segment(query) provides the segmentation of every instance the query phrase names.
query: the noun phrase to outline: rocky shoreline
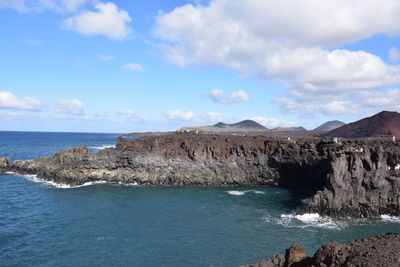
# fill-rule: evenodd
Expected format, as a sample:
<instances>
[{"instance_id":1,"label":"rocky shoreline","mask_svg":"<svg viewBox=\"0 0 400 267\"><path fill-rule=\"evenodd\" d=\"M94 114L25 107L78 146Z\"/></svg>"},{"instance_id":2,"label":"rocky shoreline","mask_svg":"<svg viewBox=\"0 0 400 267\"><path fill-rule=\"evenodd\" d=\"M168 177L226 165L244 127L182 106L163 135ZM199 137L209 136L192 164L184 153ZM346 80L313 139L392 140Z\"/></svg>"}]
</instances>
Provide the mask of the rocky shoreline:
<instances>
[{"instance_id":1,"label":"rocky shoreline","mask_svg":"<svg viewBox=\"0 0 400 267\"><path fill-rule=\"evenodd\" d=\"M307 138L292 140L262 136L171 134L166 135L143 137L134 141L120 137L115 148L108 148L95 153L85 147L74 148L56 153L52 156L26 161L11 161L5 158L0 158L0 172L12 171L21 174L35 174L41 179L74 186L89 182L104 181L115 183L127 183L143 185L212 186L276 186L312 189L315 193L309 204L302 209L299 213L318 213L322 216L329 216L335 218L360 217L376 217L383 214L400 216L400 145L389 140L378 139L374 140L343 140L337 143L327 139Z\"/></svg>"},{"instance_id":2,"label":"rocky shoreline","mask_svg":"<svg viewBox=\"0 0 400 267\"><path fill-rule=\"evenodd\" d=\"M400 265L400 257L398 252L400 251L400 234L388 233L387 234L365 238L345 243L332 242L324 245L311 256L307 255L304 248L301 244L295 243L283 254L275 255L268 259L258 261L254 263L240 266L242 267L314 267L357 266L369 267L384 266L392 267Z\"/></svg>"}]
</instances>

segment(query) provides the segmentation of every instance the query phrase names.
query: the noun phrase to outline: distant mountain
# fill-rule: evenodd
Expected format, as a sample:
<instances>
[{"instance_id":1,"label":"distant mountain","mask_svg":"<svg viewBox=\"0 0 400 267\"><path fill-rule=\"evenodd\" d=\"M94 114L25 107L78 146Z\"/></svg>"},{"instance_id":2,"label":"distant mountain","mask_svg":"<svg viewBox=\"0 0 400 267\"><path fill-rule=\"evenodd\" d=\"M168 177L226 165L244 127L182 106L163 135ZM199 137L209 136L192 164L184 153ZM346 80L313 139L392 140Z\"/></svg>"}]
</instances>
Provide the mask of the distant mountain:
<instances>
[{"instance_id":1,"label":"distant mountain","mask_svg":"<svg viewBox=\"0 0 400 267\"><path fill-rule=\"evenodd\" d=\"M400 113L396 112L383 111L379 113L370 117L365 118L355 122L347 124L341 127L335 129L327 133L322 135L323 136L353 138L381 137L391 137L393 136L400 137Z\"/></svg>"},{"instance_id":2,"label":"distant mountain","mask_svg":"<svg viewBox=\"0 0 400 267\"><path fill-rule=\"evenodd\" d=\"M255 132L268 131L268 129L260 124L254 121L250 120L245 120L237 123L229 124L221 122L218 123L214 125L208 126L182 127L182 128L178 130L178 132L183 131L189 131L210 132Z\"/></svg>"},{"instance_id":3,"label":"distant mountain","mask_svg":"<svg viewBox=\"0 0 400 267\"><path fill-rule=\"evenodd\" d=\"M321 125L314 129L314 131L330 131L340 127L346 124L346 123L336 120L332 120L334 121L329 121Z\"/></svg>"},{"instance_id":4,"label":"distant mountain","mask_svg":"<svg viewBox=\"0 0 400 267\"><path fill-rule=\"evenodd\" d=\"M262 130L263 131L268 130L267 128L260 124L252 120L244 120L237 123L232 124L228 124L221 122L218 123L213 126L220 128L240 129L244 129L247 130L251 129L251 131L258 131Z\"/></svg>"},{"instance_id":5,"label":"distant mountain","mask_svg":"<svg viewBox=\"0 0 400 267\"><path fill-rule=\"evenodd\" d=\"M308 131L305 128L301 127L278 127L271 130L274 131L291 132L304 131Z\"/></svg>"}]
</instances>

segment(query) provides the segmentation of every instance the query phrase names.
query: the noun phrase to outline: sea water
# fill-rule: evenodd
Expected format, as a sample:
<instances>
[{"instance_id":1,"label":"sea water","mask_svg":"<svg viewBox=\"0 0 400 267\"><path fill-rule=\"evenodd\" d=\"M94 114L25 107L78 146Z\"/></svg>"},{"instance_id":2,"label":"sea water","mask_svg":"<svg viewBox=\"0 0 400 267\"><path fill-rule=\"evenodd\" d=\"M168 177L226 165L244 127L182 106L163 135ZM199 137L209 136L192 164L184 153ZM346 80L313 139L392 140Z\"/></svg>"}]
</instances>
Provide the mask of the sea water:
<instances>
[{"instance_id":1,"label":"sea water","mask_svg":"<svg viewBox=\"0 0 400 267\"><path fill-rule=\"evenodd\" d=\"M214 187L143 187L135 185L112 185L100 182L73 188L69 186L43 182L35 176L22 176L12 173L0 174L0 266L234 266L281 253L294 242L303 243L310 255L324 243L332 241L347 241L371 235L400 231L400 219L386 215L374 220L338 220L322 217L317 214L295 215L296 211L310 200L310 192L277 188L253 187L220 188ZM95 151L115 145L116 134L6 132L0 132L0 157L25 160L50 155L59 150L77 146L86 145Z\"/></svg>"}]
</instances>

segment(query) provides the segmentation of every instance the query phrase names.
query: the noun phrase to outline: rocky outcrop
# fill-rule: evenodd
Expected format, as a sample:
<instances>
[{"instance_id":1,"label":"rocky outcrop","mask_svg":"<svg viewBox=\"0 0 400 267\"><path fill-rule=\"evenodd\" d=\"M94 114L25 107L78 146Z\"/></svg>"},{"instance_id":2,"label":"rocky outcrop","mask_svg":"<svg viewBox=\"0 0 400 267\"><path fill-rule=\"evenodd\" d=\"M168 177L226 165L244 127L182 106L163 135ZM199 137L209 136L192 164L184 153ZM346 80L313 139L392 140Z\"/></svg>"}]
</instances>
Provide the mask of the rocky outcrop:
<instances>
[{"instance_id":1,"label":"rocky outcrop","mask_svg":"<svg viewBox=\"0 0 400 267\"><path fill-rule=\"evenodd\" d=\"M53 156L27 161L17 161L11 162L6 159L0 159L0 171L12 171L24 174L37 174L39 178L65 184L78 185L88 182L103 180L114 183L133 183L149 185L182 185L219 186L260 185L310 188L316 192L310 203L299 212L313 212L334 217L373 217L381 214L400 215L400 146L389 140L346 140L336 143L330 140L312 139L301 139L293 140L256 136L170 134L165 136L145 137L135 140L119 138L115 148L110 148L94 153L84 147L58 152Z\"/></svg>"},{"instance_id":2,"label":"rocky outcrop","mask_svg":"<svg viewBox=\"0 0 400 267\"><path fill-rule=\"evenodd\" d=\"M400 266L400 257L398 253L400 250L400 235L389 233L383 235L366 238L345 243L332 242L324 245L312 256L307 256L303 246L295 243L290 249L286 250L286 254L275 255L269 259L265 260L260 260L252 264L246 265L242 265L242 267L312 267L361 266L365 267L388 266Z\"/></svg>"}]
</instances>

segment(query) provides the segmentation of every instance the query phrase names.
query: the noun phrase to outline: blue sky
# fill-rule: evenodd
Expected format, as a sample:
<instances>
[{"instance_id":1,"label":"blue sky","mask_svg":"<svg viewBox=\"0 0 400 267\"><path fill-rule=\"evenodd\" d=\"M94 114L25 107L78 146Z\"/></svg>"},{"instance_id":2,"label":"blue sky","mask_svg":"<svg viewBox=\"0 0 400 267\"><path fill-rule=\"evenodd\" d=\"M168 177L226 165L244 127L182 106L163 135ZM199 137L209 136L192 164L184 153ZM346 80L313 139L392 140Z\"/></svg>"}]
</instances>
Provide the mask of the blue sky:
<instances>
[{"instance_id":1,"label":"blue sky","mask_svg":"<svg viewBox=\"0 0 400 267\"><path fill-rule=\"evenodd\" d=\"M59 0L0 0L1 45L0 54L0 130L105 132L161 131L178 129L182 126L215 124L219 121L234 122L244 119L253 119L270 128L281 126L302 126L311 129L329 120L337 119L350 122L384 110L400 111L400 36L400 3L395 0L344 1L290 0L186 1L182 0L134 1Z\"/></svg>"}]
</instances>

